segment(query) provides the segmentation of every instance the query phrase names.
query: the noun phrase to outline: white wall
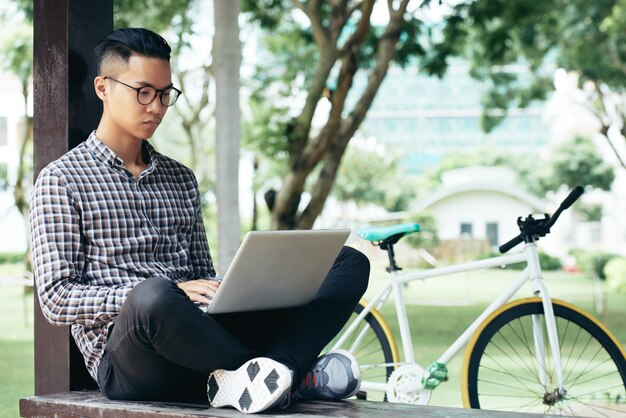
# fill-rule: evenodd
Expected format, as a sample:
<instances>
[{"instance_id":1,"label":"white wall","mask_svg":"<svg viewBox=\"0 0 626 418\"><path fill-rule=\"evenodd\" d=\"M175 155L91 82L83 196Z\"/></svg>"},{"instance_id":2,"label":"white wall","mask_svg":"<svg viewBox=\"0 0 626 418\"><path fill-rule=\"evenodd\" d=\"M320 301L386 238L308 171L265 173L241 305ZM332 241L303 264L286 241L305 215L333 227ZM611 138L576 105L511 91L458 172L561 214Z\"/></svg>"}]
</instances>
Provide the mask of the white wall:
<instances>
[{"instance_id":1,"label":"white wall","mask_svg":"<svg viewBox=\"0 0 626 418\"><path fill-rule=\"evenodd\" d=\"M26 250L27 230L26 222L14 205L12 193L8 192L0 192L0 253L19 253Z\"/></svg>"},{"instance_id":2,"label":"white wall","mask_svg":"<svg viewBox=\"0 0 626 418\"><path fill-rule=\"evenodd\" d=\"M10 74L0 73L0 90L2 94L0 102L0 117L7 117L7 146L0 146L0 163L7 163L9 183L14 183L17 169L18 139L20 123L23 117L24 107L19 81L16 77ZM21 252L26 250L26 226L25 221L14 206L12 192L8 191L0 191L0 252Z\"/></svg>"},{"instance_id":3,"label":"white wall","mask_svg":"<svg viewBox=\"0 0 626 418\"><path fill-rule=\"evenodd\" d=\"M474 190L451 195L436 202L427 209L437 220L440 239L458 239L460 235L460 223L472 223L473 238L480 239L486 239L486 223L493 222L498 224L498 246L519 234L516 222L518 216L526 216L533 211L531 207L523 202L505 194L492 191Z\"/></svg>"}]
</instances>

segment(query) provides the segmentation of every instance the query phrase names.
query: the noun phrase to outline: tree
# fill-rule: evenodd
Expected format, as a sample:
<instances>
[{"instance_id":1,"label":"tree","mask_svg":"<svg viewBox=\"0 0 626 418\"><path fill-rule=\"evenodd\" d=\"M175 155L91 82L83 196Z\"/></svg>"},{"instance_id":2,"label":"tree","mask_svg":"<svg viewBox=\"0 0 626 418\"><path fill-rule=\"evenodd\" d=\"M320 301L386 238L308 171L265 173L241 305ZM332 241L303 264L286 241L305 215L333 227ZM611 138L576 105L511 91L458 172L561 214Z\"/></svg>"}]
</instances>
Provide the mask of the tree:
<instances>
[{"instance_id":1,"label":"tree","mask_svg":"<svg viewBox=\"0 0 626 418\"><path fill-rule=\"evenodd\" d=\"M15 182L12 186L15 205L24 218L27 232L29 231L28 222L29 199L27 193L31 178L32 169L30 156L32 152L32 115L29 114L28 103L33 66L32 29L32 23L24 22L10 25L8 30L3 31L0 44L0 68L16 75L20 82L23 100L23 122L21 128L22 135L19 142L17 173ZM24 260L27 271L32 271L30 252L30 239L27 239L27 249Z\"/></svg>"},{"instance_id":2,"label":"tree","mask_svg":"<svg viewBox=\"0 0 626 418\"><path fill-rule=\"evenodd\" d=\"M604 190L610 190L614 177L614 167L604 160L591 139L579 136L556 144L544 155L539 156L535 153L512 154L503 149L487 147L480 147L473 153L454 153L447 156L435 167L426 174L423 187L429 190L434 190L440 186L442 173L457 168L473 166L501 167L513 170L517 176L517 181L527 190L539 196L543 196L562 187L571 189L578 185Z\"/></svg>"},{"instance_id":3,"label":"tree","mask_svg":"<svg viewBox=\"0 0 626 418\"><path fill-rule=\"evenodd\" d=\"M511 105L525 106L535 99L543 99L552 88L552 70L554 65L580 74L580 89L574 98L596 115L602 126L601 132L621 166L626 168L626 105L626 0L551 0L538 2L530 0L478 0L457 4L448 18L440 40L431 58L433 66L445 68L447 60L454 55L467 57L472 65L472 75L490 84L490 92L485 99L485 108L507 109ZM501 70L507 65L525 63L530 71L520 78ZM492 128L499 121L488 118L485 111L485 127Z\"/></svg>"},{"instance_id":4,"label":"tree","mask_svg":"<svg viewBox=\"0 0 626 418\"><path fill-rule=\"evenodd\" d=\"M210 121L213 116L214 104L210 99L211 83L213 79L213 72L210 53L205 57L201 57L191 64L182 57L192 49L191 43L197 31L197 17L205 10L201 9L202 4L197 0L150 0L146 3L127 0L114 0L114 22L116 28L127 27L146 27L158 33L165 34L172 48L172 68L175 82L183 92L181 98L170 110L171 116L166 119L167 124L176 126L176 132L168 136L168 141L179 142L177 137L183 132L183 147L178 147L176 157L184 160L194 171L199 183L201 192L205 192L214 185L214 174L210 171L206 162L208 154L212 149L208 142Z\"/></svg>"},{"instance_id":5,"label":"tree","mask_svg":"<svg viewBox=\"0 0 626 418\"><path fill-rule=\"evenodd\" d=\"M441 186L442 174L447 171L459 168L475 166L496 167L502 167L512 170L517 176L517 181L527 190L541 196L552 190L550 185L546 185L546 180L549 176L551 162L549 156L545 158L529 153L520 153L512 154L505 149L487 145L479 146L473 153L463 153L459 152L447 154L440 163L425 173L422 179L421 189L428 192L432 192Z\"/></svg>"},{"instance_id":6,"label":"tree","mask_svg":"<svg viewBox=\"0 0 626 418\"><path fill-rule=\"evenodd\" d=\"M247 0L242 3L242 9L269 34L265 39L264 65L259 65L256 78L259 85L251 99L275 110L273 125L280 126L279 135L259 145L260 149L272 149L288 162L281 184L271 201L272 227L279 229L309 229L321 211L335 181L342 158L349 142L361 124L392 62L407 64L413 58L424 56L428 33L422 33L425 26L418 16L419 9L431 3L406 0L385 2L389 17L383 27L373 24L375 0L333 1L266 0L256 1ZM321 129L313 129L312 123L317 107L325 91L330 101L330 109ZM368 74L364 90L356 92L353 86L355 75L359 69ZM310 193L311 198L305 208L298 208L304 190ZM289 109L286 98L299 101L301 105L296 109ZM409 11L409 3L415 8Z\"/></svg>"},{"instance_id":7,"label":"tree","mask_svg":"<svg viewBox=\"0 0 626 418\"><path fill-rule=\"evenodd\" d=\"M175 156L193 169L198 181L201 194L206 195L208 190L213 189L215 175L206 161L213 148L211 137L211 120L213 116L214 104L210 95L213 76L210 51L204 57L192 48L193 38L200 32L206 30L206 24L198 21L207 13L203 8L207 3L196 0L148 0L140 3L128 0L114 0L114 19L115 27L146 27L165 35L172 47L172 66L175 82L185 93L170 111L171 116L167 118L160 130L159 136L167 137L162 145L166 148L171 148L170 144L180 145L181 131L184 144L176 148ZM25 16L32 29L33 3L29 0L12 0ZM231 240L231 247L238 244L239 236ZM203 45L210 44L210 34L208 39L203 39ZM192 56L194 60L183 58L184 54Z\"/></svg>"},{"instance_id":8,"label":"tree","mask_svg":"<svg viewBox=\"0 0 626 418\"><path fill-rule=\"evenodd\" d=\"M611 189L611 186L615 177L613 166L604 160L591 139L579 136L556 145L554 150L551 154L550 161L550 170L544 182L550 190L555 190L564 185L569 189L573 188L577 185L583 185L607 191Z\"/></svg>"},{"instance_id":9,"label":"tree","mask_svg":"<svg viewBox=\"0 0 626 418\"><path fill-rule=\"evenodd\" d=\"M214 1L215 30L213 50L216 88L216 104L217 180L218 227L219 241L219 264L221 271L226 271L239 246L240 224L239 212L238 183L239 178L240 118L239 97L240 85L239 72L241 59L238 20L240 8L239 0L220 1Z\"/></svg>"},{"instance_id":10,"label":"tree","mask_svg":"<svg viewBox=\"0 0 626 418\"><path fill-rule=\"evenodd\" d=\"M345 163L341 165L336 182L331 193L341 201L352 201L359 205L371 203L378 205L389 211L396 212L406 210L411 200L416 197L415 189L411 187L412 183L401 170L398 166L397 161L387 153L382 153L354 144L346 152L344 157Z\"/></svg>"},{"instance_id":11,"label":"tree","mask_svg":"<svg viewBox=\"0 0 626 418\"><path fill-rule=\"evenodd\" d=\"M187 160L197 177L202 195L214 187L217 204L218 266L223 271L227 268L240 243L240 228L238 195L239 123L239 80L240 52L238 19L240 6L238 0L229 1L217 0L210 11L205 7L208 3L195 0L150 0L148 4L126 0L116 0L116 27L131 26L144 26L160 32L168 32L167 37L171 41L174 56L173 69L177 82L184 94L173 109L176 119L173 123L182 130L186 139ZM199 58L192 49L194 45L210 43L208 39L201 40L194 36L200 27L199 16L212 11L214 16L213 53ZM215 116L216 151L215 171L211 170L211 165L206 163L209 151L213 151L211 123ZM215 97L211 97L213 80L215 83ZM144 13L146 8L150 9L149 13Z\"/></svg>"}]
</instances>

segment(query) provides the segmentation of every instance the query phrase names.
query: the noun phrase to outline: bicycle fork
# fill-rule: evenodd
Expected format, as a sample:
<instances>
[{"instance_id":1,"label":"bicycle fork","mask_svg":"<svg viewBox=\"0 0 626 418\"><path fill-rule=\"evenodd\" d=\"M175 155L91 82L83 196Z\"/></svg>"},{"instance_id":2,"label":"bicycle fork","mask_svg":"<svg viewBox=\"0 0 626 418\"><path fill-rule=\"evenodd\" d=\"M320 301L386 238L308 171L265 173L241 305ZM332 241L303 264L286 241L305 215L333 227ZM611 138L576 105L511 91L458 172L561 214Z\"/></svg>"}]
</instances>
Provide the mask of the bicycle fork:
<instances>
[{"instance_id":1,"label":"bicycle fork","mask_svg":"<svg viewBox=\"0 0 626 418\"><path fill-rule=\"evenodd\" d=\"M556 391L551 391L549 385L553 383L549 373L546 358L544 335L544 328L541 319L539 315L531 315L533 330L533 336L535 348L535 354L537 362L537 371L539 380L545 391L544 400L544 404L550 405L562 399L566 394L566 389L564 385L564 380L563 369L560 352L560 346L554 311L550 295L543 282L543 279L538 261L537 248L534 244L528 244L524 250L531 253L529 259L528 267L535 294L541 297L543 306L545 325L550 349L554 363L554 367L558 386Z\"/></svg>"}]
</instances>

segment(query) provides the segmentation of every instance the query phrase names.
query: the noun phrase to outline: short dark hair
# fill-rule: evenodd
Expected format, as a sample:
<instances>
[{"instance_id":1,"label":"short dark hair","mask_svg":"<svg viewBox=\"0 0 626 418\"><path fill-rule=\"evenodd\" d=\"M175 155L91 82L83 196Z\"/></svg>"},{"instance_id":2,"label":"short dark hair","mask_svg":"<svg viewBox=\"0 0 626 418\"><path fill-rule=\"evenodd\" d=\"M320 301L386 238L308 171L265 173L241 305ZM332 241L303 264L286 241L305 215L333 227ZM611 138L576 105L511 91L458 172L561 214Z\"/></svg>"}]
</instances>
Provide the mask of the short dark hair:
<instances>
[{"instance_id":1,"label":"short dark hair","mask_svg":"<svg viewBox=\"0 0 626 418\"><path fill-rule=\"evenodd\" d=\"M170 61L170 56L171 48L164 38L152 31L141 28L123 28L114 30L95 47L94 52L98 73L101 72L103 63L109 61L127 63L132 54L155 58L159 58Z\"/></svg>"}]
</instances>

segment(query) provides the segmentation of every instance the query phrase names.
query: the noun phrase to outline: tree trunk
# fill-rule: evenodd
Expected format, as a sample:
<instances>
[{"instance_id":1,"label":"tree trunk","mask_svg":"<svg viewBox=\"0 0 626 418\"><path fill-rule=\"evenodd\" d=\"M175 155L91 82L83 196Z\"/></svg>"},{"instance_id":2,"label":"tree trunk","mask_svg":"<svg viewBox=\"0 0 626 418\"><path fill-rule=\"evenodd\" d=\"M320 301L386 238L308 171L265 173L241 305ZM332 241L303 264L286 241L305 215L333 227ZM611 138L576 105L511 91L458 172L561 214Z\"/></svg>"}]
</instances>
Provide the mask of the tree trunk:
<instances>
[{"instance_id":1,"label":"tree trunk","mask_svg":"<svg viewBox=\"0 0 626 418\"><path fill-rule=\"evenodd\" d=\"M24 266L27 272L32 272L32 261L29 218L29 200L26 193L26 175L28 168L26 167L27 157L27 151L32 143L33 127L33 122L32 117L28 116L28 107L27 103L29 92L28 86L29 80L22 80L22 92L24 112L23 129L19 146L18 164L15 183L13 189L14 204L22 216L27 237L26 242L27 247L23 259Z\"/></svg>"},{"instance_id":2,"label":"tree trunk","mask_svg":"<svg viewBox=\"0 0 626 418\"><path fill-rule=\"evenodd\" d=\"M27 158L26 154L30 144L32 143L32 118L27 115L24 118L23 132L19 149L17 174L15 184L13 188L13 192L15 205L23 218L25 229L27 235L26 244L27 247L23 259L24 266L27 272L32 272L32 266L31 243L30 236L29 213L29 203L26 191L26 173L27 169L26 164Z\"/></svg>"},{"instance_id":3,"label":"tree trunk","mask_svg":"<svg viewBox=\"0 0 626 418\"><path fill-rule=\"evenodd\" d=\"M240 8L240 0L214 0L215 31L213 47L214 71L216 86L216 104L217 182L218 252L219 256L218 265L221 272L225 272L238 248L240 237L239 198L238 197L238 172L240 140L239 77L240 61L240 46L238 20Z\"/></svg>"},{"instance_id":4,"label":"tree trunk","mask_svg":"<svg viewBox=\"0 0 626 418\"><path fill-rule=\"evenodd\" d=\"M390 20L378 45L375 65L369 75L368 83L354 109L346 118L342 118L346 99L359 65L358 59L361 47L370 28L369 21L373 8L373 1L364 1L361 5L361 18L354 31L337 56L342 60L336 87L331 100L332 106L328 121L316 138L309 140L310 125L313 114L309 105L315 98L315 103L320 100L321 89L316 97L317 90L309 90L306 105L296 122L294 130L293 146L290 152L290 168L284 179L282 188L277 192L276 203L272 211L272 226L277 229L310 229L322 210L334 183L341 160L350 140L364 119L383 80L395 53L399 39L405 11L410 0L403 0L395 10L390 2ZM302 213L298 214L297 205L304 190L306 179L320 161L325 162L319 177L312 191L311 201ZM349 16L342 13L332 13L332 19L337 19L341 22L329 22L330 39L336 40ZM316 76L333 67L323 60L318 65Z\"/></svg>"}]
</instances>

